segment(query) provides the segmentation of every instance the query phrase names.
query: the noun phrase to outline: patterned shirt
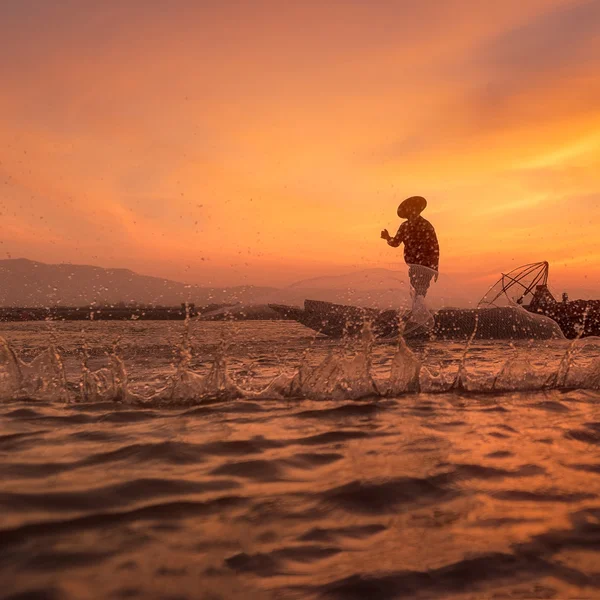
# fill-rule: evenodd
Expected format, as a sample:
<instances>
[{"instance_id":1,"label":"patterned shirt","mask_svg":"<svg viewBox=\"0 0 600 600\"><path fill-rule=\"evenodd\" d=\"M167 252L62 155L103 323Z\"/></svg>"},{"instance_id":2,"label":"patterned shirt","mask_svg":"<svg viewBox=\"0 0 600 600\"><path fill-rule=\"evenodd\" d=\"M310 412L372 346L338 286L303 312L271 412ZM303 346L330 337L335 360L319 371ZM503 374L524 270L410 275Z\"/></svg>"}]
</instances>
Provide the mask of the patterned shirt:
<instances>
[{"instance_id":1,"label":"patterned shirt","mask_svg":"<svg viewBox=\"0 0 600 600\"><path fill-rule=\"evenodd\" d=\"M413 264L422 265L437 271L439 268L439 244L435 230L431 223L422 217L420 217L403 222L400 226L395 236L387 242L390 246L397 247L404 242L404 259L407 264Z\"/></svg>"}]
</instances>

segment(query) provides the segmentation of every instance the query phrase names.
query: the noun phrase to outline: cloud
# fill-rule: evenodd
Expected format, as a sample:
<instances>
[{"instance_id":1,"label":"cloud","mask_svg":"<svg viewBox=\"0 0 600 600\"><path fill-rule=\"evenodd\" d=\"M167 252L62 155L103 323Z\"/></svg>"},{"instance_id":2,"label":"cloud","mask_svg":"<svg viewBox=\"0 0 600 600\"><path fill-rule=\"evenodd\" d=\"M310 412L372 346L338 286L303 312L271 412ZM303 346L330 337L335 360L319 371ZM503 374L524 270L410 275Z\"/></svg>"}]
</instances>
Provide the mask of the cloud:
<instances>
[{"instance_id":1,"label":"cloud","mask_svg":"<svg viewBox=\"0 0 600 600\"><path fill-rule=\"evenodd\" d=\"M501 262L526 249L527 230L544 254L557 246L581 254L587 242L574 234L582 224L561 232L561 218L548 209L562 198L594 197L600 188L594 133L600 125L600 57L594 32L599 3L562 0L508 0L501 3L455 0L351 2L345 1L283 3L265 0L213 3L176 0L169 5L150 0L115 3L47 2L43 0L7 0L0 4L0 31L5 49L0 58L6 92L0 96L0 166L12 180L3 202L15 214L8 242L23 249L33 237L42 256L46 247L65 260L146 264L149 269L179 269L183 255L197 278L207 273L207 263L233 281L243 272L257 277L298 278L293 269L310 277L309 269L392 260L377 238L380 228L396 226L395 207L404 196L420 192L431 198L430 214L444 243L444 256L458 263L478 260L477 268L488 269L495 251ZM555 238L540 241L540 221ZM600 217L589 203L590 218Z\"/></svg>"},{"instance_id":2,"label":"cloud","mask_svg":"<svg viewBox=\"0 0 600 600\"><path fill-rule=\"evenodd\" d=\"M536 80L550 72L564 74L564 69L573 69L581 65L585 66L592 59L599 60L600 40L598 36L598 24L600 20L600 0L585 0L570 3L542 14L525 24L505 32L483 44L477 56L482 68L513 82L518 81L520 85L535 85ZM590 50L596 51L590 56Z\"/></svg>"}]
</instances>

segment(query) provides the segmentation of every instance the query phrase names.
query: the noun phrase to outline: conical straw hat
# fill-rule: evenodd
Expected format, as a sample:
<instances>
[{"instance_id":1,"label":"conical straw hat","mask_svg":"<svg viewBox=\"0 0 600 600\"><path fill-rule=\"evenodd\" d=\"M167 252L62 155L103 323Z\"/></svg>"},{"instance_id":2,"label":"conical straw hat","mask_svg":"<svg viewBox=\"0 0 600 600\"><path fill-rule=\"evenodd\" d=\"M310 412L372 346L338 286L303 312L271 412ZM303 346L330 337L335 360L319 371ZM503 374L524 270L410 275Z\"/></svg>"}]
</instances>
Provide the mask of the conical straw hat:
<instances>
[{"instance_id":1,"label":"conical straw hat","mask_svg":"<svg viewBox=\"0 0 600 600\"><path fill-rule=\"evenodd\" d=\"M409 216L416 216L420 214L426 207L427 203L426 199L420 196L414 196L408 198L402 202L398 208L398 213L397 213L400 218L409 218Z\"/></svg>"}]
</instances>

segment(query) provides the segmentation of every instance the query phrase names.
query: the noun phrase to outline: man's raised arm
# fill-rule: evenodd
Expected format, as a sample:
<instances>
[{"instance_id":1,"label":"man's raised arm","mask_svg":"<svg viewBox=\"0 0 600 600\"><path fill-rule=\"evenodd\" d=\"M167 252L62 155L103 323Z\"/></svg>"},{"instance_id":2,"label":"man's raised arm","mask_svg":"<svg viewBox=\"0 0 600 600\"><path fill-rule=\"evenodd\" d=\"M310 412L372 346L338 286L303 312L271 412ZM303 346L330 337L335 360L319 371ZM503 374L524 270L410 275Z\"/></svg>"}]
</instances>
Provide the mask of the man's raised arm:
<instances>
[{"instance_id":1,"label":"man's raised arm","mask_svg":"<svg viewBox=\"0 0 600 600\"><path fill-rule=\"evenodd\" d=\"M393 238L389 235L389 232L385 228L381 233L381 237L387 241L388 245L394 247L398 247L404 240L404 233L402 225L401 225L396 234Z\"/></svg>"}]
</instances>

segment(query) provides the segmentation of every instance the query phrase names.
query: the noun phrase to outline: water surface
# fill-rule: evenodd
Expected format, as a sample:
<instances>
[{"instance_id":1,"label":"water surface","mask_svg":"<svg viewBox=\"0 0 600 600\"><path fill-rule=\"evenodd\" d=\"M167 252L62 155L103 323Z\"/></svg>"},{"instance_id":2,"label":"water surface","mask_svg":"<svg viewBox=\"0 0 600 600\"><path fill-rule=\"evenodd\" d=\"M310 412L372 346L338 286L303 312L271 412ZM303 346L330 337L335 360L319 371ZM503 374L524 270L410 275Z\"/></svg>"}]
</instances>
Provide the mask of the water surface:
<instances>
[{"instance_id":1,"label":"water surface","mask_svg":"<svg viewBox=\"0 0 600 600\"><path fill-rule=\"evenodd\" d=\"M0 406L0 576L2 597L69 598L441 598L600 598L600 405L594 377L598 352L593 340L568 354L569 342L512 347L504 343L478 344L464 356L464 345L432 343L411 348L418 363L420 392L387 394L396 344L377 343L366 358L362 344L322 339L294 323L191 324L188 344L182 344L183 323L84 323L47 326L4 323L2 333L21 360L31 360L52 342L65 366L67 402L42 397L56 392L38 385L35 398L5 398ZM315 374L327 360L351 366L360 377L365 363L378 394L356 400L342 397L342 382L352 397L366 382L352 379L345 367L327 371L339 384L336 388L313 376L308 399L260 394L276 376L292 378L302 369ZM132 402L83 401L81 384L84 346L90 373L109 368L115 349L125 366ZM245 395L228 399L210 394L187 399L158 393L178 382L178 368L205 378L214 365L214 356L226 351L227 380ZM327 390L335 390L336 399L322 397Z\"/></svg>"}]
</instances>

